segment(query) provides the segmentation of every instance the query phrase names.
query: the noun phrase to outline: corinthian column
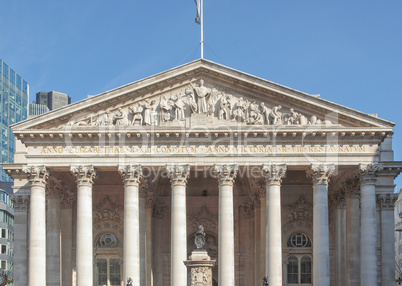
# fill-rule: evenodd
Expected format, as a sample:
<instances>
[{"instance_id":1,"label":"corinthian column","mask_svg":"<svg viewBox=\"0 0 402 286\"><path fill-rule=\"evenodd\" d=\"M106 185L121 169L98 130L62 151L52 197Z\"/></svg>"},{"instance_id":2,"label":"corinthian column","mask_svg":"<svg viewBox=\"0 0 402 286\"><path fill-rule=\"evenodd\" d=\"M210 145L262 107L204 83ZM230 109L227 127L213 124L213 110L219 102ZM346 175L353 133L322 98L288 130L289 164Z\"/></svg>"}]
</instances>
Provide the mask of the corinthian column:
<instances>
[{"instance_id":1,"label":"corinthian column","mask_svg":"<svg viewBox=\"0 0 402 286\"><path fill-rule=\"evenodd\" d=\"M313 285L330 286L329 259L329 232L328 209L328 182L330 176L334 170L334 164L328 165L320 164L322 165L312 165L307 171L307 176L312 178L313 184L313 260L314 258L313 267Z\"/></svg>"},{"instance_id":2,"label":"corinthian column","mask_svg":"<svg viewBox=\"0 0 402 286\"><path fill-rule=\"evenodd\" d=\"M221 286L230 286L235 285L235 274L234 251L234 222L233 199L233 184L239 167L235 164L230 165L214 165L214 171L219 183L219 230L218 253L218 275L219 279L218 284Z\"/></svg>"},{"instance_id":3,"label":"corinthian column","mask_svg":"<svg viewBox=\"0 0 402 286\"><path fill-rule=\"evenodd\" d=\"M346 195L346 286L360 286L360 199L359 201L360 196L358 182L359 181L355 179L351 179L346 181L343 185Z\"/></svg>"},{"instance_id":4,"label":"corinthian column","mask_svg":"<svg viewBox=\"0 0 402 286\"><path fill-rule=\"evenodd\" d=\"M62 188L61 182L53 177L49 181L46 186L47 204L47 211L46 215L47 219L46 230L47 228L46 245L47 245L46 250L46 276L47 286L60 286L61 277L60 272L60 203L60 192Z\"/></svg>"},{"instance_id":5,"label":"corinthian column","mask_svg":"<svg viewBox=\"0 0 402 286\"><path fill-rule=\"evenodd\" d=\"M273 286L282 286L282 241L281 232L282 234L281 225L281 183L286 171L286 164L264 164L262 169L266 182L266 216L267 220L265 232L266 232L265 254L266 260L266 270L264 274L269 278L269 284Z\"/></svg>"},{"instance_id":6,"label":"corinthian column","mask_svg":"<svg viewBox=\"0 0 402 286\"><path fill-rule=\"evenodd\" d=\"M187 240L186 207L186 189L187 179L189 175L189 165L167 165L166 168L171 181L172 191L171 216L171 285L180 286L187 286L187 270L183 261L187 260Z\"/></svg>"},{"instance_id":7,"label":"corinthian column","mask_svg":"<svg viewBox=\"0 0 402 286\"><path fill-rule=\"evenodd\" d=\"M368 164L370 165L360 165L358 173L360 177L361 199L361 240L360 244L361 248L360 255L360 285L371 286L377 285L377 267L376 244L377 233L376 212L376 207L375 184L378 173L381 169L378 165Z\"/></svg>"},{"instance_id":8,"label":"corinthian column","mask_svg":"<svg viewBox=\"0 0 402 286\"><path fill-rule=\"evenodd\" d=\"M29 274L28 285L31 286L46 285L46 205L45 189L49 174L45 166L28 166L22 170L28 174L31 187L30 204L30 216L29 249Z\"/></svg>"},{"instance_id":9,"label":"corinthian column","mask_svg":"<svg viewBox=\"0 0 402 286\"><path fill-rule=\"evenodd\" d=\"M92 195L92 190L93 182L96 176L96 172L93 166L81 166L72 166L70 170L77 179L77 228L76 251L77 286L84 286L93 285L93 240Z\"/></svg>"},{"instance_id":10,"label":"corinthian column","mask_svg":"<svg viewBox=\"0 0 402 286\"><path fill-rule=\"evenodd\" d=\"M124 181L124 250L123 281L127 281L128 277L133 280L133 286L140 286L140 258L139 235L140 228L139 227L139 184L142 173L142 169L140 165L133 165L120 166L118 169Z\"/></svg>"}]
</instances>

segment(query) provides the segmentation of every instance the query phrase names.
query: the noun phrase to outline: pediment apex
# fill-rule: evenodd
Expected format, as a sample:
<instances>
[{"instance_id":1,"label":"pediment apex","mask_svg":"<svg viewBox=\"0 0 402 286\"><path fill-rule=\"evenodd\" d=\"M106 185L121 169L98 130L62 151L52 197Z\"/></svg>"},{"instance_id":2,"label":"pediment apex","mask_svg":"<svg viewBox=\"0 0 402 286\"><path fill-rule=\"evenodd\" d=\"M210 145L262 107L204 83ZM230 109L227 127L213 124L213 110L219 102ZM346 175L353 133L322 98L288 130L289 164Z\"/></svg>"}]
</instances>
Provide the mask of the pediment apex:
<instances>
[{"instance_id":1,"label":"pediment apex","mask_svg":"<svg viewBox=\"0 0 402 286\"><path fill-rule=\"evenodd\" d=\"M15 133L26 130L59 130L67 128L84 128L114 125L130 126L135 125L153 125L171 127L190 126L200 121L207 124L230 122L239 122L245 125L289 125L302 126L318 124L324 126L352 128L383 128L391 131L394 123L339 105L316 96L301 92L206 60L197 60L158 74L88 98L64 107L16 124L11 127ZM210 117L216 118L211 122ZM205 119L205 113L209 119Z\"/></svg>"}]
</instances>

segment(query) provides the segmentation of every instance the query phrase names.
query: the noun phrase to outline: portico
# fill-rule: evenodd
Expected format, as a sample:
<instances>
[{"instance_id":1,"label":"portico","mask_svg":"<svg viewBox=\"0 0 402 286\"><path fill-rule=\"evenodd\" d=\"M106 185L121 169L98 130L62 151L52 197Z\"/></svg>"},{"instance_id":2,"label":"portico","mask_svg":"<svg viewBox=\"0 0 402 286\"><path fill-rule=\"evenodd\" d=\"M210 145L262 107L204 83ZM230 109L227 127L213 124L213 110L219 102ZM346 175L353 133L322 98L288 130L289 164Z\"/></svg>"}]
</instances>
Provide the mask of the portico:
<instances>
[{"instance_id":1,"label":"portico","mask_svg":"<svg viewBox=\"0 0 402 286\"><path fill-rule=\"evenodd\" d=\"M207 235L205 247L212 259L218 260L212 275L217 286L260 285L263 277L268 276L270 285L360 285L364 280L364 285L389 285L394 278L387 274L393 258L393 244L386 243L393 224L382 224L375 217L387 217L394 200L393 180L399 173L401 162L394 162L392 152L392 123L204 60L200 60L147 79L134 83L18 124L12 128L17 139L15 163L3 166L15 182L16 228L15 285L111 286L124 285L130 277L135 285L163 285L186 286L189 278L184 263L193 249L193 236L201 223ZM29 245L29 253L24 250L17 245ZM383 249L382 255L378 255L377 244ZM198 109L199 96L204 104ZM360 250L354 247L360 238ZM383 235L375 236L380 228Z\"/></svg>"}]
</instances>

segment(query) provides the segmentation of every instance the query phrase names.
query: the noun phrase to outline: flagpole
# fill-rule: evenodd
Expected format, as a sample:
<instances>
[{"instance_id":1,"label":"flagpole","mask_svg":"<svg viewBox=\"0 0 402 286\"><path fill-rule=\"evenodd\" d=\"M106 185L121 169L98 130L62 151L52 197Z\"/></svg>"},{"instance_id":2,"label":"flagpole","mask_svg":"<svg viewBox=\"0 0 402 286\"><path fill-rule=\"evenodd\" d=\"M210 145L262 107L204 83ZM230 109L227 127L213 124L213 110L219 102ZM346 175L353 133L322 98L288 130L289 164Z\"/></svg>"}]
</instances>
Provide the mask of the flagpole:
<instances>
[{"instance_id":1,"label":"flagpole","mask_svg":"<svg viewBox=\"0 0 402 286\"><path fill-rule=\"evenodd\" d=\"M200 18L201 34L201 42L200 40L201 48L201 59L205 58L204 57L204 48L203 31L203 0L200 0L200 6L201 4L200 11Z\"/></svg>"}]
</instances>

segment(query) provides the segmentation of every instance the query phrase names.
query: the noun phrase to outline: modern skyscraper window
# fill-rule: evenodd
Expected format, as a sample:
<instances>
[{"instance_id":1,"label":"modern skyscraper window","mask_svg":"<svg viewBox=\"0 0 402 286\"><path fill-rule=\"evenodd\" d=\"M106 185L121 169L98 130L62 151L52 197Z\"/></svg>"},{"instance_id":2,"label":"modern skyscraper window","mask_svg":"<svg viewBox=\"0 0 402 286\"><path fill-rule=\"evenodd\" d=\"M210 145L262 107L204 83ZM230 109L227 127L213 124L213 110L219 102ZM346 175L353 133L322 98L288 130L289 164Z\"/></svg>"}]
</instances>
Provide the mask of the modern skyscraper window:
<instances>
[{"instance_id":1,"label":"modern skyscraper window","mask_svg":"<svg viewBox=\"0 0 402 286\"><path fill-rule=\"evenodd\" d=\"M0 98L1 102L0 107L1 116L0 127L1 132L0 136L1 145L0 143L1 163L12 163L14 160L15 145L14 136L9 126L15 123L26 119L28 114L28 99L29 87L27 82L3 61L0 58ZM1 181L9 182L11 180L1 167Z\"/></svg>"}]
</instances>

